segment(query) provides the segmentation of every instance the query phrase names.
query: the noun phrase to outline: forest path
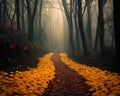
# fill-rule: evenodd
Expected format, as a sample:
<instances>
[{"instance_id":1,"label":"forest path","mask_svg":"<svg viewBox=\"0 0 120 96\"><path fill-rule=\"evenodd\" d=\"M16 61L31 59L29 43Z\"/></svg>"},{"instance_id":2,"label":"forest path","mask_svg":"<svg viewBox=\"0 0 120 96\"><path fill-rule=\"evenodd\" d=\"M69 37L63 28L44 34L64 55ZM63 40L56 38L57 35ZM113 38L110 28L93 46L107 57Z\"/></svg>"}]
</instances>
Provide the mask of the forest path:
<instances>
[{"instance_id":1,"label":"forest path","mask_svg":"<svg viewBox=\"0 0 120 96\"><path fill-rule=\"evenodd\" d=\"M62 62L60 58L62 57L58 56L60 55L54 54L51 59L52 59L52 60L54 63L56 70L55 79L51 82L50 83L48 87L43 96L91 96L90 93L91 92L88 92L89 87L85 84L85 79L84 79L75 72L69 68Z\"/></svg>"}]
</instances>

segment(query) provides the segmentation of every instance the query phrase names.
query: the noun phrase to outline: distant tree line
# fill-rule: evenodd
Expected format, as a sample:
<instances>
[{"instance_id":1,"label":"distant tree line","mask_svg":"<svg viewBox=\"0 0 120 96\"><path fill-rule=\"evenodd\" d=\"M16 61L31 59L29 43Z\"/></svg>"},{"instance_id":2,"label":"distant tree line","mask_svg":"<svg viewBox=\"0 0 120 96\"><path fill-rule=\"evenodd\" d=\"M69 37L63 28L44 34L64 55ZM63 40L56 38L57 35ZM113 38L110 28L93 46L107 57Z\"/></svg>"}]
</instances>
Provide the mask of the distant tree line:
<instances>
[{"instance_id":1,"label":"distant tree line","mask_svg":"<svg viewBox=\"0 0 120 96\"><path fill-rule=\"evenodd\" d=\"M65 15L68 24L69 38L69 42L71 51L73 52L77 51L78 53L82 48L83 50L85 55L89 55L92 50L96 50L100 48L102 54L105 54L106 49L108 42L104 41L108 38L106 34L110 34L111 46L115 46L113 42L115 37L115 40L116 54L119 55L120 53L120 40L119 35L120 37L119 26L119 14L119 6L117 3L120 1L114 0L112 3L112 0L59 0L58 4L60 5L61 10ZM41 44L41 40L39 38L42 38L43 34L42 21L43 9L42 11L43 5L53 2L55 0L0 0L0 21L3 21L5 25L9 20L9 22L16 21L17 30L21 30L25 32L27 32L28 38L28 40L32 43L34 43L34 38L38 38L37 42L37 43ZM111 11L113 9L114 11L112 15L112 12L110 16L108 13L108 17L104 18L107 14L105 7L106 6L111 7ZM114 31L113 28L113 21L114 21L114 25ZM93 20L94 16L97 20ZM97 31L93 33L93 30ZM96 22L96 24L92 24ZM113 17L114 15L114 20ZM36 33L37 35L34 34ZM95 16L96 13L96 17ZM115 36L114 35L115 32Z\"/></svg>"},{"instance_id":2,"label":"distant tree line","mask_svg":"<svg viewBox=\"0 0 120 96\"><path fill-rule=\"evenodd\" d=\"M118 16L119 18L119 13L118 9L116 5L119 1L118 2L116 1L118 0L114 1L114 8L113 6L112 8L113 4L112 0L84 0L86 1L80 0L69 0L69 2L66 1L68 0L62 0L62 2L66 16L68 24L70 41L72 51L78 50L77 51L81 50L80 49L79 46L80 44L79 39L81 39L83 48L84 54L87 55L90 53L91 49L97 50L99 45L102 54L105 54L106 49L105 51L107 45L106 44L105 40L107 37L106 35L105 37L106 31L105 24L109 26L109 30L110 28L110 27L114 20L115 23L114 22L115 27L114 30L110 30L112 31L111 37L112 37L111 41L115 40L113 39L115 38L116 53L119 54L120 47L120 40L118 39L119 37L119 32L118 34L119 27L118 27L120 24L118 23L119 21ZM96 2L97 8L98 9L96 13L98 14L97 17L98 18L97 20L96 35L93 42L92 31L92 22L93 24L91 17L92 19L92 12L93 10L91 8L94 2ZM111 13L111 17L109 18L107 17L106 19L105 16L107 14L103 14L105 13L105 9L104 7L107 3L111 4L111 12L113 12L112 9L114 9L114 13ZM75 25L75 26L76 37L77 47L74 46L73 35L74 29L73 21ZM85 25L84 21L85 11L87 15L87 24ZM81 38L78 35L80 34L77 32L80 32ZM86 28L84 27L87 26ZM117 34L116 32L117 29ZM109 43L111 42L106 42ZM113 42L112 44L114 45ZM114 19L113 18L114 15ZM111 28L113 28L112 26ZM114 35L115 32L115 36Z\"/></svg>"},{"instance_id":3,"label":"distant tree line","mask_svg":"<svg viewBox=\"0 0 120 96\"><path fill-rule=\"evenodd\" d=\"M0 21L3 21L6 25L6 22L11 22L16 21L17 30L27 31L28 36L28 40L32 43L33 43L34 33L34 25L35 13L36 15L38 5L41 6L41 4L42 0L0 0Z\"/></svg>"}]
</instances>

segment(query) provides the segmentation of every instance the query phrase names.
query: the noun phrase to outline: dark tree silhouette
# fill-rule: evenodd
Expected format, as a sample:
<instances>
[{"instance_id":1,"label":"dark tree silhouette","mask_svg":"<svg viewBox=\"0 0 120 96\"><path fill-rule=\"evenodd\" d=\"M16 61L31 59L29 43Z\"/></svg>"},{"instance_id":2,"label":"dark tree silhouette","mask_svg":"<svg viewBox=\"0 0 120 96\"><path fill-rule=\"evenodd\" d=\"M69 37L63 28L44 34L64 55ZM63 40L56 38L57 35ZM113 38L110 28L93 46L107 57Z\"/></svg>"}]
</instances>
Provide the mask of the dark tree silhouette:
<instances>
[{"instance_id":1,"label":"dark tree silhouette","mask_svg":"<svg viewBox=\"0 0 120 96\"><path fill-rule=\"evenodd\" d=\"M88 50L86 40L84 29L83 21L82 8L82 0L78 0L78 15L79 25L81 37L83 46L84 54L87 55L88 54Z\"/></svg>"},{"instance_id":2,"label":"dark tree silhouette","mask_svg":"<svg viewBox=\"0 0 120 96\"><path fill-rule=\"evenodd\" d=\"M97 23L96 33L94 46L94 50L96 50L98 46L99 36L99 24Z\"/></svg>"},{"instance_id":3,"label":"dark tree silhouette","mask_svg":"<svg viewBox=\"0 0 120 96\"><path fill-rule=\"evenodd\" d=\"M66 0L62 0L63 6L64 7L64 11L65 11L66 18L68 23L68 28L69 28L69 43L70 43L70 46L73 52L74 51L74 42L73 42L72 0L70 0L70 9L68 9L67 3ZM69 11L69 10L71 10Z\"/></svg>"},{"instance_id":4,"label":"dark tree silhouette","mask_svg":"<svg viewBox=\"0 0 120 96\"><path fill-rule=\"evenodd\" d=\"M105 51L105 47L104 36L105 31L104 28L104 21L103 8L104 4L103 6L103 0L98 0L98 11L99 9L98 18L98 25L100 28L99 29L99 33L100 43L101 53L105 54L104 53Z\"/></svg>"},{"instance_id":5,"label":"dark tree silhouette","mask_svg":"<svg viewBox=\"0 0 120 96\"><path fill-rule=\"evenodd\" d=\"M22 31L26 32L25 17L25 13L24 15L25 9L25 4L24 0L21 0L21 23Z\"/></svg>"},{"instance_id":6,"label":"dark tree silhouette","mask_svg":"<svg viewBox=\"0 0 120 96\"><path fill-rule=\"evenodd\" d=\"M42 21L41 23L42 17L41 19L42 15L42 10L43 0L40 1L39 14L39 34L38 38L41 38L42 34L41 31L42 33ZM42 40L40 40L40 44L42 44Z\"/></svg>"},{"instance_id":7,"label":"dark tree silhouette","mask_svg":"<svg viewBox=\"0 0 120 96\"><path fill-rule=\"evenodd\" d=\"M88 45L90 49L92 46L92 35L91 22L91 2L90 1L92 0L86 0L87 8L87 29L88 41Z\"/></svg>"},{"instance_id":8,"label":"dark tree silhouette","mask_svg":"<svg viewBox=\"0 0 120 96\"><path fill-rule=\"evenodd\" d=\"M78 4L77 0L75 0L74 3L74 17L75 27L75 31L76 37L75 35L76 39L76 46L77 50L76 51L80 50L80 38L79 33L78 20L78 6L77 2Z\"/></svg>"},{"instance_id":9,"label":"dark tree silhouette","mask_svg":"<svg viewBox=\"0 0 120 96\"><path fill-rule=\"evenodd\" d=\"M3 18L3 5L2 7L3 3L3 0L1 0L0 3L0 22Z\"/></svg>"},{"instance_id":10,"label":"dark tree silhouette","mask_svg":"<svg viewBox=\"0 0 120 96\"><path fill-rule=\"evenodd\" d=\"M34 35L34 19L37 8L38 2L38 0L35 0L34 2L33 9L32 11L31 5L31 1L30 0L26 0L27 7L28 17L28 39L32 44L33 42L34 37L33 39Z\"/></svg>"},{"instance_id":11,"label":"dark tree silhouette","mask_svg":"<svg viewBox=\"0 0 120 96\"><path fill-rule=\"evenodd\" d=\"M100 46L101 52L103 55L105 52L105 45L104 38L105 40L104 33L105 35L104 22L104 13L103 15L104 11L103 8L106 2L106 0L98 0L98 21L97 25L96 34L95 41L94 48L96 51L98 44L99 41L100 43L99 42Z\"/></svg>"},{"instance_id":12,"label":"dark tree silhouette","mask_svg":"<svg viewBox=\"0 0 120 96\"><path fill-rule=\"evenodd\" d=\"M120 62L120 9L119 11L120 1L118 0L113 0L114 10L114 27L115 39L116 53L117 58Z\"/></svg>"},{"instance_id":13,"label":"dark tree silhouette","mask_svg":"<svg viewBox=\"0 0 120 96\"><path fill-rule=\"evenodd\" d=\"M20 30L20 20L21 22L20 17L20 0L15 0L15 9L16 13L17 25L17 30Z\"/></svg>"},{"instance_id":14,"label":"dark tree silhouette","mask_svg":"<svg viewBox=\"0 0 120 96\"><path fill-rule=\"evenodd\" d=\"M7 21L6 20L7 14L6 13L7 7L6 3L7 4L6 0L3 0L3 11L4 9L3 14L3 20Z\"/></svg>"}]
</instances>

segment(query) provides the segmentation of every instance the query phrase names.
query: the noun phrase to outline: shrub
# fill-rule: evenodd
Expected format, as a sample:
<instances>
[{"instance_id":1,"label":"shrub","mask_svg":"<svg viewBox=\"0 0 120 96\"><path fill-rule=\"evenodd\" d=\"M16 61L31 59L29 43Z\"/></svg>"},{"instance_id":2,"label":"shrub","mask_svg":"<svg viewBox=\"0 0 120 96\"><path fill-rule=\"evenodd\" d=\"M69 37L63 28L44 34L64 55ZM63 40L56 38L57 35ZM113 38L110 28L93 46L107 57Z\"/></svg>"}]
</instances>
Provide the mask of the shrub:
<instances>
[{"instance_id":1,"label":"shrub","mask_svg":"<svg viewBox=\"0 0 120 96\"><path fill-rule=\"evenodd\" d=\"M11 22L7 24L6 25L1 22L0 23L0 63L1 67L2 65L7 67L10 66L12 67L17 65L16 63L20 62L20 58L23 56L27 56L30 55L30 52L32 48L32 44L28 41L27 36L28 35L23 32L18 31L15 26L15 22Z\"/></svg>"}]
</instances>

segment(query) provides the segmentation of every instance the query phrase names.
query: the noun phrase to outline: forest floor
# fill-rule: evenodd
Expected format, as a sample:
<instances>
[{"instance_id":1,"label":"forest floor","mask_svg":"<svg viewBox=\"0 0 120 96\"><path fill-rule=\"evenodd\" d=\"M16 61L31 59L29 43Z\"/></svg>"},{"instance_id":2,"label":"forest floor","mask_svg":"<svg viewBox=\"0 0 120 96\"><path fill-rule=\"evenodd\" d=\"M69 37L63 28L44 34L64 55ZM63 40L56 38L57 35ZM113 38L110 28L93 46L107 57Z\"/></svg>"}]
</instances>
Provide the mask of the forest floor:
<instances>
[{"instance_id":1,"label":"forest floor","mask_svg":"<svg viewBox=\"0 0 120 96\"><path fill-rule=\"evenodd\" d=\"M44 96L91 96L91 93L87 90L89 90L89 88L85 83L85 79L77 74L76 72L69 68L62 62L60 58L62 58L59 55L55 54L54 56L53 54L52 60L54 63L56 69L55 71L56 75L55 73L55 78L49 85L49 86L46 91L43 95Z\"/></svg>"},{"instance_id":2,"label":"forest floor","mask_svg":"<svg viewBox=\"0 0 120 96\"><path fill-rule=\"evenodd\" d=\"M105 54L104 55L99 52L94 52L86 57L82 54L76 55L75 54L70 56L70 58L74 59L73 60L82 64L83 64L93 67L91 66L97 67L101 69L106 70L113 72L115 72L119 74L120 74L120 59L117 59L115 55L114 49L113 48L111 49L112 48L107 48L107 50Z\"/></svg>"},{"instance_id":3,"label":"forest floor","mask_svg":"<svg viewBox=\"0 0 120 96\"><path fill-rule=\"evenodd\" d=\"M66 53L60 53L59 55L54 53L49 53L40 58L39 57L39 62L36 64L39 66L32 68L28 69L24 71L17 70L14 72L7 73L7 72L0 71L0 96L47 96L119 96L120 94L120 76L116 73L112 73L106 70L105 71L95 67L90 67L83 64L78 63L69 58L68 57Z\"/></svg>"}]
</instances>

